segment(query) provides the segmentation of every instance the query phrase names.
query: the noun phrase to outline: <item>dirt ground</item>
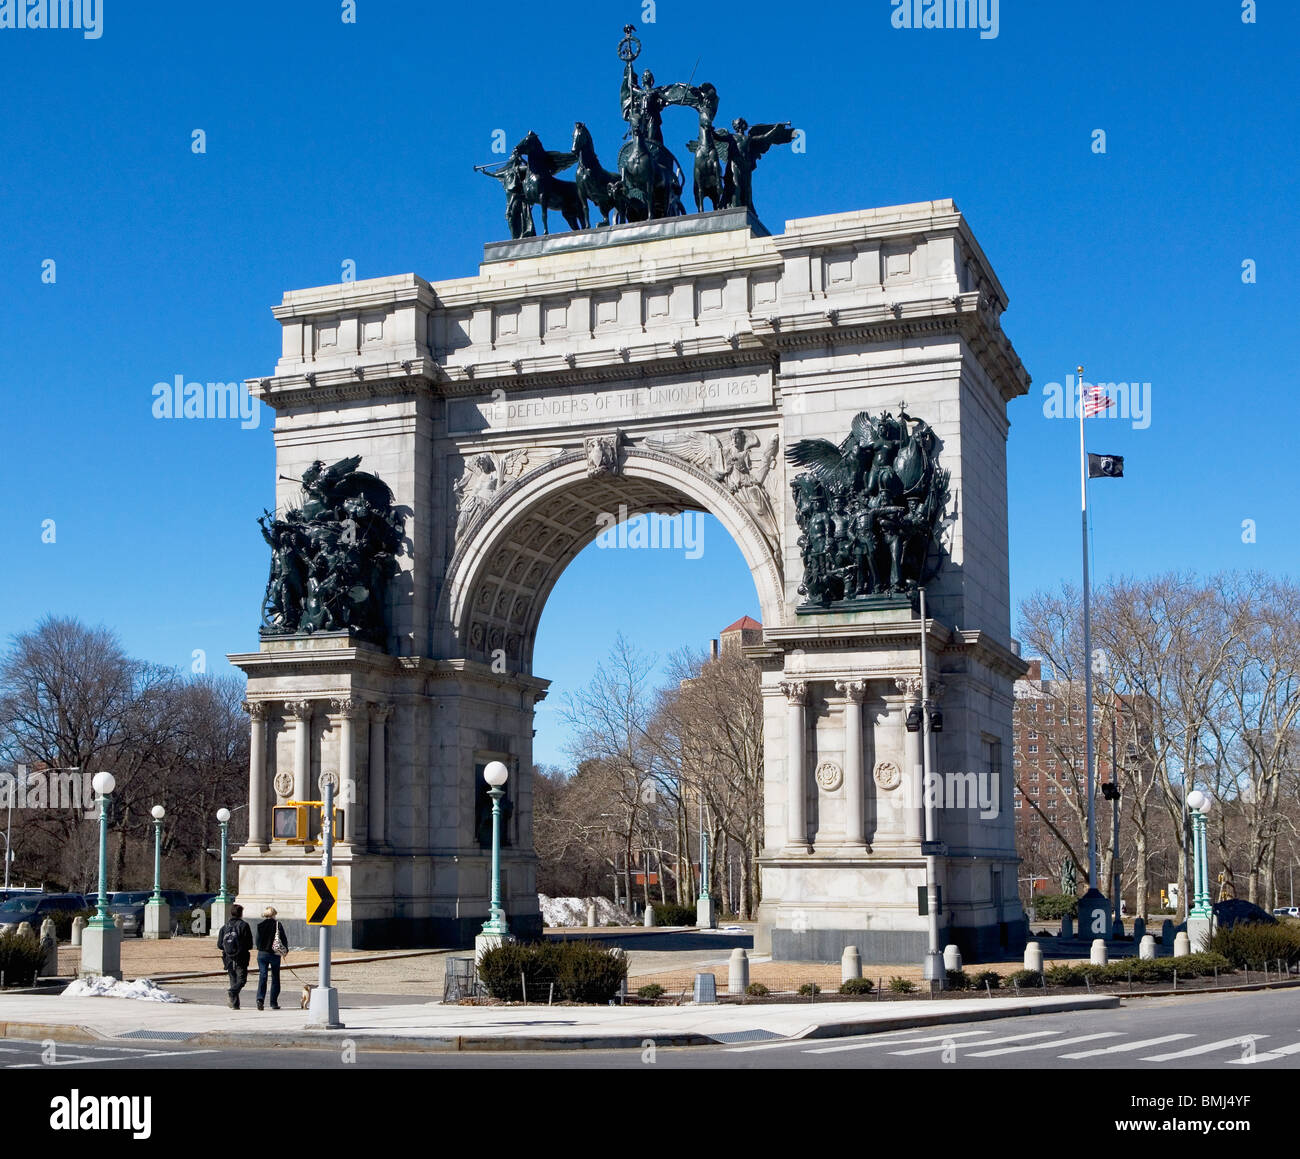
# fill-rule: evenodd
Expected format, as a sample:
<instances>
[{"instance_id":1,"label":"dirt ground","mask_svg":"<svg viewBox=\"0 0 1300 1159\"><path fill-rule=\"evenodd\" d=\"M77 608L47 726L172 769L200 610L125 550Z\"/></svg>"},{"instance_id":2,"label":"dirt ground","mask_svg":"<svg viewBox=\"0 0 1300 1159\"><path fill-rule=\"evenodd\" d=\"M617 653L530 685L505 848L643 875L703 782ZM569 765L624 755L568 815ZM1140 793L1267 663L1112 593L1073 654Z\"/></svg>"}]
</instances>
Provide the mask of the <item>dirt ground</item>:
<instances>
[{"instance_id":1,"label":"dirt ground","mask_svg":"<svg viewBox=\"0 0 1300 1159\"><path fill-rule=\"evenodd\" d=\"M743 938L708 936L686 932L647 937L631 929L622 941L629 959L629 978L633 988L653 982L662 985L670 994L691 989L696 972L714 972L720 991L726 988L730 951ZM442 997L447 956L463 956L471 951L459 949L343 953L332 958L334 983L357 993ZM173 985L185 985L187 980L175 976L198 973L220 974L222 967L215 939L190 936L161 941L127 938L122 945L123 973L129 978L175 979ZM750 982L761 982L774 991L793 990L810 981L829 993L840 985L840 964L750 961ZM285 984L316 981L317 952L304 949L289 954L282 976ZM886 985L895 976L921 982L921 966L863 963L863 976ZM61 944L59 961L61 976L75 976L80 960L80 949ZM1019 961L967 966L967 973L993 968L1004 975L1020 967ZM579 937L589 932L577 929L565 932ZM195 978L193 984L212 984Z\"/></svg>"}]
</instances>

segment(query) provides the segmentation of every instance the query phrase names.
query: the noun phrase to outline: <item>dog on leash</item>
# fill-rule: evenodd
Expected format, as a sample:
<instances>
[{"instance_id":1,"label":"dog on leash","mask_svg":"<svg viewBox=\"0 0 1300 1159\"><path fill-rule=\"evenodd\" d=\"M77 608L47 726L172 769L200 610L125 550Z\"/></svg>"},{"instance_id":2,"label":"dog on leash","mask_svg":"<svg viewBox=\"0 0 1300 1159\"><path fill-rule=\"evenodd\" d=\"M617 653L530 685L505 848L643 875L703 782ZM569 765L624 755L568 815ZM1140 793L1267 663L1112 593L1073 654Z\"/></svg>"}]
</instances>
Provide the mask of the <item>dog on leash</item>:
<instances>
[{"instance_id":1,"label":"dog on leash","mask_svg":"<svg viewBox=\"0 0 1300 1159\"><path fill-rule=\"evenodd\" d=\"M300 1009L307 1010L310 1004L311 993L314 987L310 984L304 984L302 988L300 1002Z\"/></svg>"}]
</instances>

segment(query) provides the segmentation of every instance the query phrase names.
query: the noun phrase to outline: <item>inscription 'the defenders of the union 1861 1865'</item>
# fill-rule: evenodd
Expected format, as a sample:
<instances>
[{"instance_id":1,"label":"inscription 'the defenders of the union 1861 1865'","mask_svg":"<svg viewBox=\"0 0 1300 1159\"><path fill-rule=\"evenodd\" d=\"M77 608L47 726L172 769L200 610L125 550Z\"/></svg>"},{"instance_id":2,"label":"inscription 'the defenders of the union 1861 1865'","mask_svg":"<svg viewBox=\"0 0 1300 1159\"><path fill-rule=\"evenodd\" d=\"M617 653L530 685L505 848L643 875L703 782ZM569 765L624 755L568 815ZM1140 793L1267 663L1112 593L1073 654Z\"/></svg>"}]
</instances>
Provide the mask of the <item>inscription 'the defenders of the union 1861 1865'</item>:
<instances>
[{"instance_id":1,"label":"inscription 'the defenders of the union 1861 1865'","mask_svg":"<svg viewBox=\"0 0 1300 1159\"><path fill-rule=\"evenodd\" d=\"M501 391L495 397L472 400L454 400L449 404L448 423L450 433L472 433L491 429L512 430L549 426L556 422L606 424L612 420L633 420L640 417L659 418L673 413L692 414L715 408L734 409L737 405L770 406L772 402L772 379L769 370L760 374L660 382L653 384L616 384L594 391L576 391L559 396L548 392L517 393Z\"/></svg>"}]
</instances>

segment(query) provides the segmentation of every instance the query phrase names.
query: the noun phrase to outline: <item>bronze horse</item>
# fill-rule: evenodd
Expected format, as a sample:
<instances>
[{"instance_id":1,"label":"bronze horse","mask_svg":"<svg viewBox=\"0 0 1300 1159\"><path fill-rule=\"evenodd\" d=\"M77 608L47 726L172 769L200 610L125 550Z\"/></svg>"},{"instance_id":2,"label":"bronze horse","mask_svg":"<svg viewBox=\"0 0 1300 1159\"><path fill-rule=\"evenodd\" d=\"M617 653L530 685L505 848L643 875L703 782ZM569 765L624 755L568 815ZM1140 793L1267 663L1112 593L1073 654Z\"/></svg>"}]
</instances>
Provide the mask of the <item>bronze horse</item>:
<instances>
[{"instance_id":1,"label":"bronze horse","mask_svg":"<svg viewBox=\"0 0 1300 1159\"><path fill-rule=\"evenodd\" d=\"M585 201L593 203L603 215L602 226L610 224L610 214L616 207L616 199L610 188L618 181L618 175L603 168L598 160L590 132L583 122L577 121L574 126L572 149L577 161L576 185L579 196Z\"/></svg>"},{"instance_id":2,"label":"bronze horse","mask_svg":"<svg viewBox=\"0 0 1300 1159\"><path fill-rule=\"evenodd\" d=\"M554 177L555 171L572 163L572 154L547 153L535 132L530 131L515 147L511 158L523 157L528 171L523 183L523 198L528 205L537 205L541 207L544 234L549 234L548 210L558 210L571 229L589 229L589 220L586 200L580 194L576 183Z\"/></svg>"}]
</instances>

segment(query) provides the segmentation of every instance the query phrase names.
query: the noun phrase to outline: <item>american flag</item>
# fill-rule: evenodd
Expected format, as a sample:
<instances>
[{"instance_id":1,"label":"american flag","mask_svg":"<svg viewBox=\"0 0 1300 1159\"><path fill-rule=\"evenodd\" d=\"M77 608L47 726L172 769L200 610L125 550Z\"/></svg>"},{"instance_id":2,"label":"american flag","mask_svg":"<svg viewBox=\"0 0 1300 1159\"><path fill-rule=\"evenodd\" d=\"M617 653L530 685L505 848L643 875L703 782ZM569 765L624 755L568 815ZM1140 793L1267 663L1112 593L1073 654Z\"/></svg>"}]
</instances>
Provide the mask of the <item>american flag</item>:
<instances>
[{"instance_id":1,"label":"american flag","mask_svg":"<svg viewBox=\"0 0 1300 1159\"><path fill-rule=\"evenodd\" d=\"M1103 386L1097 385L1086 388L1082 394L1083 417L1094 417L1115 404L1108 396Z\"/></svg>"}]
</instances>

